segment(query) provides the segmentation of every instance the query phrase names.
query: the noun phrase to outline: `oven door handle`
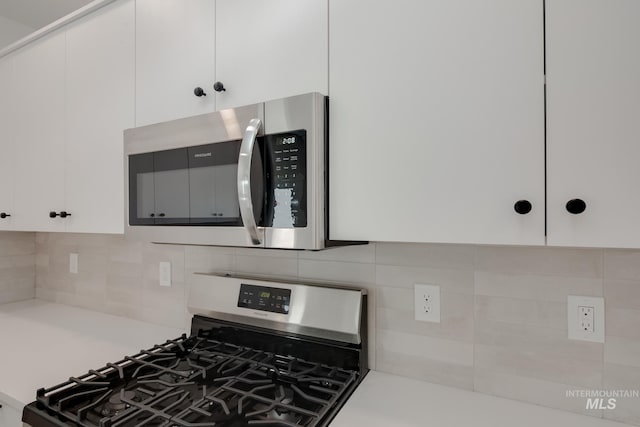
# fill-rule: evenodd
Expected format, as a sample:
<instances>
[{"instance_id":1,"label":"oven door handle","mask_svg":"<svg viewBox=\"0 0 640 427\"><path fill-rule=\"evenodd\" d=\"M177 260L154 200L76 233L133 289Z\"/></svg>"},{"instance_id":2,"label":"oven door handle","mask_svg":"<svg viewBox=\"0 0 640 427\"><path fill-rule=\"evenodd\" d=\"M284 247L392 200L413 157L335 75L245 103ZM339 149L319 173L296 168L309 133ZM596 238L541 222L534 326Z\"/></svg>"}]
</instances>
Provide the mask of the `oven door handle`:
<instances>
[{"instance_id":1,"label":"oven door handle","mask_svg":"<svg viewBox=\"0 0 640 427\"><path fill-rule=\"evenodd\" d=\"M241 218L245 228L249 234L254 245L259 245L261 242L253 211L250 175L253 150L262 123L260 119L251 119L246 129L242 141L238 161L237 188Z\"/></svg>"}]
</instances>

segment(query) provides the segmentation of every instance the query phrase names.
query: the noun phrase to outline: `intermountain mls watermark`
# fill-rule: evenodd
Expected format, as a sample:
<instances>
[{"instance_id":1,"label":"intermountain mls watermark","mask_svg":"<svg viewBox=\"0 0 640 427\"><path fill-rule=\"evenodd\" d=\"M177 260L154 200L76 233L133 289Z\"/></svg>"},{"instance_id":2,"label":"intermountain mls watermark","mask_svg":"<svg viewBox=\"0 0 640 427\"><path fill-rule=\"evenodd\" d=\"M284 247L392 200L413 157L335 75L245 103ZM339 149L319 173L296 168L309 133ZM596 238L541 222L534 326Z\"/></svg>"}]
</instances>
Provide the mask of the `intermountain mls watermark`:
<instances>
[{"instance_id":1,"label":"intermountain mls watermark","mask_svg":"<svg viewBox=\"0 0 640 427\"><path fill-rule=\"evenodd\" d=\"M566 397L577 398L586 398L586 409L599 410L614 410L618 404L618 400L632 398L640 398L640 390L599 390L578 389L574 390L566 390Z\"/></svg>"}]
</instances>

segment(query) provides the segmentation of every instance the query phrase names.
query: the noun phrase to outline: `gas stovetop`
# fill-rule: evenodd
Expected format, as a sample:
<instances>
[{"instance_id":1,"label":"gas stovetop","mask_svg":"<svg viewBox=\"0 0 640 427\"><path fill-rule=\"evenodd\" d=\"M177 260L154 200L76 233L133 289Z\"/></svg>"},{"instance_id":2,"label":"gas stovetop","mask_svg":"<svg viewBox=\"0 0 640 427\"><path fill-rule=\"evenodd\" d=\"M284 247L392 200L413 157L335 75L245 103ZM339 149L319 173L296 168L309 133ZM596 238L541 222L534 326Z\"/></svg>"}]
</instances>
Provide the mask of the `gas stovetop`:
<instances>
[{"instance_id":1,"label":"gas stovetop","mask_svg":"<svg viewBox=\"0 0 640 427\"><path fill-rule=\"evenodd\" d=\"M184 336L123 360L69 381L53 388L39 391L37 406L55 411L58 419L84 426L116 427L121 426L238 426L261 425L286 426L316 426L325 419L348 389L358 381L359 373L218 341L202 336L188 338Z\"/></svg>"},{"instance_id":2,"label":"gas stovetop","mask_svg":"<svg viewBox=\"0 0 640 427\"><path fill-rule=\"evenodd\" d=\"M366 354L361 345L277 330L257 326L201 316L195 313L191 333L97 369L53 387L37 390L37 400L25 408L23 420L34 427L71 426L95 427L262 426L327 426L366 373ZM239 291L238 308L245 304L254 295ZM291 296L291 309L294 313L295 291ZM267 292L263 286L256 293L264 296Z\"/></svg>"}]
</instances>

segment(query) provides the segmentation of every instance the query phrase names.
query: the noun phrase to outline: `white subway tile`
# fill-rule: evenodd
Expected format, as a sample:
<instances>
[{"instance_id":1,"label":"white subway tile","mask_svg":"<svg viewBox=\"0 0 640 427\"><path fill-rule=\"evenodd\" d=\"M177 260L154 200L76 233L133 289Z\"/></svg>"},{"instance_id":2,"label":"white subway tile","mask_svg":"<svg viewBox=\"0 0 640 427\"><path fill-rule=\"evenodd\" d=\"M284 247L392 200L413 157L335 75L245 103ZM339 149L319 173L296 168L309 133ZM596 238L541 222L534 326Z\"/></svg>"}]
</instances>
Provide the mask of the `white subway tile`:
<instances>
[{"instance_id":1,"label":"white subway tile","mask_svg":"<svg viewBox=\"0 0 640 427\"><path fill-rule=\"evenodd\" d=\"M528 275L517 273L505 273L483 272L475 272L475 295L481 295L534 300L554 302L567 302L567 295L603 296L603 286L602 279L596 278L568 277L540 275Z\"/></svg>"},{"instance_id":2,"label":"white subway tile","mask_svg":"<svg viewBox=\"0 0 640 427\"><path fill-rule=\"evenodd\" d=\"M436 285L440 286L442 292L459 293L473 295L473 271L468 271L462 270L401 266L376 265L376 283L381 286L388 287L392 287L413 288L415 283Z\"/></svg>"},{"instance_id":3,"label":"white subway tile","mask_svg":"<svg viewBox=\"0 0 640 427\"><path fill-rule=\"evenodd\" d=\"M474 270L475 256L476 247L468 245L438 244L387 243L376 243L376 264L381 265L410 266L423 267L434 267L446 269Z\"/></svg>"},{"instance_id":4,"label":"white subway tile","mask_svg":"<svg viewBox=\"0 0 640 427\"><path fill-rule=\"evenodd\" d=\"M479 246L477 252L477 270L482 271L557 276L602 278L603 274L603 251L598 249L575 249L563 248Z\"/></svg>"},{"instance_id":5,"label":"white subway tile","mask_svg":"<svg viewBox=\"0 0 640 427\"><path fill-rule=\"evenodd\" d=\"M316 260L302 259L298 261L299 275L300 279L310 279L318 281L358 285L368 285L375 283L375 266L372 264L343 262L335 261L324 261Z\"/></svg>"}]
</instances>

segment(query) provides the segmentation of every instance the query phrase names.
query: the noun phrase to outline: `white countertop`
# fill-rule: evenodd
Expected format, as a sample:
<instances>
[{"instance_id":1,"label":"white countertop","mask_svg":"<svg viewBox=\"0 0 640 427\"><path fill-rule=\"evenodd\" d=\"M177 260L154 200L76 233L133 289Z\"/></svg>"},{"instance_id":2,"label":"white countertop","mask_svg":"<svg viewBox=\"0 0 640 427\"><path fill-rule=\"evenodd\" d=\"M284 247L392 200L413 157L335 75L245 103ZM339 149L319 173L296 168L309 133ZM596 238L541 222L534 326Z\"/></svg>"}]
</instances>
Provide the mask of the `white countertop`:
<instances>
[{"instance_id":1,"label":"white countertop","mask_svg":"<svg viewBox=\"0 0 640 427\"><path fill-rule=\"evenodd\" d=\"M0 392L0 398L18 409L35 400L37 388L50 387L66 381L69 377L82 375L90 369L100 368L109 362L114 362L169 339L176 338L186 331L161 326L64 305L34 299L21 302L0 305Z\"/></svg>"},{"instance_id":2,"label":"white countertop","mask_svg":"<svg viewBox=\"0 0 640 427\"><path fill-rule=\"evenodd\" d=\"M355 426L378 427L421 427L425 426L444 427L516 427L560 426L565 427L621 427L629 425L592 417L472 392L372 371L365 378L331 424L331 427L351 427Z\"/></svg>"}]
</instances>

